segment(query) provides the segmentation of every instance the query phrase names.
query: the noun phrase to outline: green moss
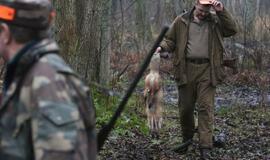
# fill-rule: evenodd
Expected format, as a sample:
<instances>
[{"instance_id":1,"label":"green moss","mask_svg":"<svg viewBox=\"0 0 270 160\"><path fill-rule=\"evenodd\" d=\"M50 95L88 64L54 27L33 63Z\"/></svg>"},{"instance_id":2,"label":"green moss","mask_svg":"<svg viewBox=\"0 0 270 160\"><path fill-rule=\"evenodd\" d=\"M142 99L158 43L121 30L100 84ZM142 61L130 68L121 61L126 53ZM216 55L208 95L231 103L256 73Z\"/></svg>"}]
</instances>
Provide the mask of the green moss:
<instances>
[{"instance_id":1,"label":"green moss","mask_svg":"<svg viewBox=\"0 0 270 160\"><path fill-rule=\"evenodd\" d=\"M139 96L133 95L129 100L126 106L124 111L121 115L116 124L113 130L113 135L118 136L124 135L128 135L132 136L133 129L134 130L138 131L143 134L147 134L149 130L146 124L146 119L142 117L142 111L143 111L140 98ZM117 98L119 97L105 96L103 95L95 89L91 90L93 91L94 102L96 110L96 123L97 129L99 129L106 124L107 124L116 110L121 99Z\"/></svg>"},{"instance_id":2,"label":"green moss","mask_svg":"<svg viewBox=\"0 0 270 160\"><path fill-rule=\"evenodd\" d=\"M217 114L220 116L225 116L231 112L231 107L221 107L217 110Z\"/></svg>"}]
</instances>

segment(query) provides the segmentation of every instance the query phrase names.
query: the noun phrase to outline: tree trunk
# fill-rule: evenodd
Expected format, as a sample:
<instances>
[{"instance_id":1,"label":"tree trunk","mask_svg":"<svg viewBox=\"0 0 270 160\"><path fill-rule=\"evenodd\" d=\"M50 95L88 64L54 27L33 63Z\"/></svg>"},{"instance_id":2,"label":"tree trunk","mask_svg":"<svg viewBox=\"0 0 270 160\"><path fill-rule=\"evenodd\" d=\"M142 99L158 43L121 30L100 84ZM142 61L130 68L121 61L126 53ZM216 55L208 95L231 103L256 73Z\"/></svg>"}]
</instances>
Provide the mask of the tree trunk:
<instances>
[{"instance_id":1,"label":"tree trunk","mask_svg":"<svg viewBox=\"0 0 270 160\"><path fill-rule=\"evenodd\" d=\"M56 22L55 26L56 34L56 38L62 50L61 54L74 69L87 81L91 81L98 82L107 83L108 77L104 77L104 75L109 76L109 56L108 49L109 48L105 47L109 41L107 36L108 32L108 25L104 23L104 26L100 25L100 15L108 16L107 11L102 14L99 12L101 7L101 0L65 0L61 1L53 1L54 7L56 8L57 14ZM103 8L105 12L108 9Z\"/></svg>"},{"instance_id":2,"label":"tree trunk","mask_svg":"<svg viewBox=\"0 0 270 160\"><path fill-rule=\"evenodd\" d=\"M183 13L184 9L186 9L184 5L182 0L173 0L173 4L176 15L178 15L182 13Z\"/></svg>"},{"instance_id":3,"label":"tree trunk","mask_svg":"<svg viewBox=\"0 0 270 160\"><path fill-rule=\"evenodd\" d=\"M99 82L100 77L99 76L100 72L101 56L98 51L99 47L99 43L98 38L99 40L98 25L99 21L98 6L98 0L80 0L82 1L77 1L75 5L76 9L76 15L77 21L76 25L77 33L79 37L78 60L78 67L79 73L81 73L86 80L91 81Z\"/></svg>"},{"instance_id":4,"label":"tree trunk","mask_svg":"<svg viewBox=\"0 0 270 160\"><path fill-rule=\"evenodd\" d=\"M76 67L76 60L71 61L76 57L76 50L78 42L78 36L76 32L76 20L74 4L75 4L75 0L67 0L63 1L52 1L57 13L54 27L56 40L57 40L61 48L61 53L60 53L68 63L72 65L74 67Z\"/></svg>"},{"instance_id":5,"label":"tree trunk","mask_svg":"<svg viewBox=\"0 0 270 160\"><path fill-rule=\"evenodd\" d=\"M100 33L100 47L99 52L101 56L100 72L99 76L100 78L99 80L100 84L105 85L107 85L110 79L110 61L111 43L110 29L111 25L110 24L111 20L110 13L112 5L113 4L109 2L111 1L102 1L103 3L101 4L102 8L101 18Z\"/></svg>"},{"instance_id":6,"label":"tree trunk","mask_svg":"<svg viewBox=\"0 0 270 160\"><path fill-rule=\"evenodd\" d=\"M148 42L152 40L152 33L149 21L146 10L146 4L145 0L137 0L136 5L136 19L137 33L137 37L143 50L147 49L146 48L146 42Z\"/></svg>"}]
</instances>

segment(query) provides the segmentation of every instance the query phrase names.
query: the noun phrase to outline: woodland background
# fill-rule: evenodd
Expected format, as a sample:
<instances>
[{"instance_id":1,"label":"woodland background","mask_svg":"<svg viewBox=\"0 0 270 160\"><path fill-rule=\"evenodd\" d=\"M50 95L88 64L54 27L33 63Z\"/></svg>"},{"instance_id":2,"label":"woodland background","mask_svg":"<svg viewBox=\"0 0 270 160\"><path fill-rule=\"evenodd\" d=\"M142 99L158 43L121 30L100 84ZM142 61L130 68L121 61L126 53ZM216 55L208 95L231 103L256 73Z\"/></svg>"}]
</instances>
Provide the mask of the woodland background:
<instances>
[{"instance_id":1,"label":"woodland background","mask_svg":"<svg viewBox=\"0 0 270 160\"><path fill-rule=\"evenodd\" d=\"M62 49L61 54L65 59L91 87L97 114L97 125L98 129L108 122L116 107L143 60L153 44L155 39L164 25L170 25L176 16L193 7L195 0L53 0L57 13L54 29L54 35ZM215 148L212 154L213 159L270 159L270 93L269 89L270 81L270 16L269 12L270 0L221 0L237 21L239 32L236 36L225 40L226 52L229 57L237 57L239 61L239 74L233 75L228 71L229 76L225 84L217 88L216 105L215 131L216 135L226 140L226 147L221 149ZM198 159L198 147L195 143L187 155L180 155L171 151L171 147L181 141L177 103L177 93L172 78L170 60L163 60L161 69L161 73L165 83L164 87L166 98L164 118L165 123L159 139L152 139L149 135L149 131L146 125L146 118L144 113L142 95L143 81L140 82L128 105L126 110L122 115L98 159L147 159L165 160L184 159ZM254 96L259 102L253 103ZM229 101L231 97L235 98L233 102ZM246 103L234 103L241 100ZM176 99L171 103L170 99Z\"/></svg>"},{"instance_id":2,"label":"woodland background","mask_svg":"<svg viewBox=\"0 0 270 160\"><path fill-rule=\"evenodd\" d=\"M163 26L171 24L175 17L180 14L185 10L188 10L193 7L194 0L58 0L53 2L57 12L55 34L63 50L62 53L65 58L86 80L93 81L103 84L108 84L113 78L119 74L117 69L124 69L128 63L130 68L131 67L144 57ZM237 21L240 31L236 36L226 41L227 52L240 57L242 69L255 69L259 71L266 71L269 66L269 37L270 23L269 12L270 0L222 0L228 10L233 14ZM110 62L117 62L109 66Z\"/></svg>"}]
</instances>

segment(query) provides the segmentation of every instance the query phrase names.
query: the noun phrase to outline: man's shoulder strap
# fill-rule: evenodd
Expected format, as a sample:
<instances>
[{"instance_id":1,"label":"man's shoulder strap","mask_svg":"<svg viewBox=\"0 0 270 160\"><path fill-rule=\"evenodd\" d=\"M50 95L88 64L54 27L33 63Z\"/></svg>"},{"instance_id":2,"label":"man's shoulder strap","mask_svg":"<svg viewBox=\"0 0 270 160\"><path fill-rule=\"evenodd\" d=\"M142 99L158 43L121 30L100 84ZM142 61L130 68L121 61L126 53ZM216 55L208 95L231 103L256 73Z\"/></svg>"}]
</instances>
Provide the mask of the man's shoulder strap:
<instances>
[{"instance_id":1,"label":"man's shoulder strap","mask_svg":"<svg viewBox=\"0 0 270 160\"><path fill-rule=\"evenodd\" d=\"M15 90L13 94L9 100L10 100L16 95L19 93L22 87L23 83L24 80L31 68L35 64L39 61L39 59L46 55L51 54L58 54L55 52L43 52L45 53L40 53L39 55L34 58L33 59L26 67L25 65L24 71L22 75L19 79L17 83L16 89Z\"/></svg>"}]
</instances>

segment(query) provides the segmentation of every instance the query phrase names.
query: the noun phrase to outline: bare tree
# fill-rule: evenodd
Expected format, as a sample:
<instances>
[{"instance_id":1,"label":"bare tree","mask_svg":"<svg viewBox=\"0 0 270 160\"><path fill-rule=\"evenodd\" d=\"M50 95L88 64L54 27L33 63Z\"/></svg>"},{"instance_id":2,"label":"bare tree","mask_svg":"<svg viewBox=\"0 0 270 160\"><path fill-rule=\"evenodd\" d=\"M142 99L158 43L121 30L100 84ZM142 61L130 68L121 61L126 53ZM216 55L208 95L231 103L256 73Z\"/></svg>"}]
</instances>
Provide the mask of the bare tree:
<instances>
[{"instance_id":1,"label":"bare tree","mask_svg":"<svg viewBox=\"0 0 270 160\"><path fill-rule=\"evenodd\" d=\"M108 25L106 19L109 13L105 12L102 12L101 5L103 1L95 0L82 0L78 1L74 0L67 0L63 1L53 1L55 7L57 12L56 27L56 36L62 49L62 53L65 58L79 73L85 80L106 83L108 78L103 75L109 75L109 69L108 48L103 46L108 46L108 42L107 31ZM107 11L105 7L103 11ZM100 16L102 17L100 20Z\"/></svg>"},{"instance_id":2,"label":"bare tree","mask_svg":"<svg viewBox=\"0 0 270 160\"><path fill-rule=\"evenodd\" d=\"M101 14L100 37L100 42L99 53L101 56L100 70L99 77L100 78L99 81L100 84L106 85L109 83L110 79L110 60L111 42L111 33L110 35L111 29L110 30L111 24L111 20L110 13L112 5L111 1L106 1L102 0L101 3Z\"/></svg>"},{"instance_id":3,"label":"bare tree","mask_svg":"<svg viewBox=\"0 0 270 160\"><path fill-rule=\"evenodd\" d=\"M184 9L189 10L194 6L195 0L98 0L64 0L60 1L53 1L57 12L55 31L57 39L62 49L62 55L80 74L84 78L90 81L98 82L103 84L107 84L111 77L110 68L110 57L120 55L124 56L133 53L144 53L161 27L165 24L170 24L176 16L182 13ZM232 38L230 43L225 44L231 49L232 53L237 54L238 50L244 53L244 60L243 67L249 66L254 68L263 69L263 65L267 64L265 56L269 47L270 18L268 8L270 4L270 0L221 0L232 15L236 18L239 25L240 31L237 36ZM236 48L236 43L245 48ZM248 51L254 51L252 54ZM120 66L125 66L128 64L124 64Z\"/></svg>"}]
</instances>

